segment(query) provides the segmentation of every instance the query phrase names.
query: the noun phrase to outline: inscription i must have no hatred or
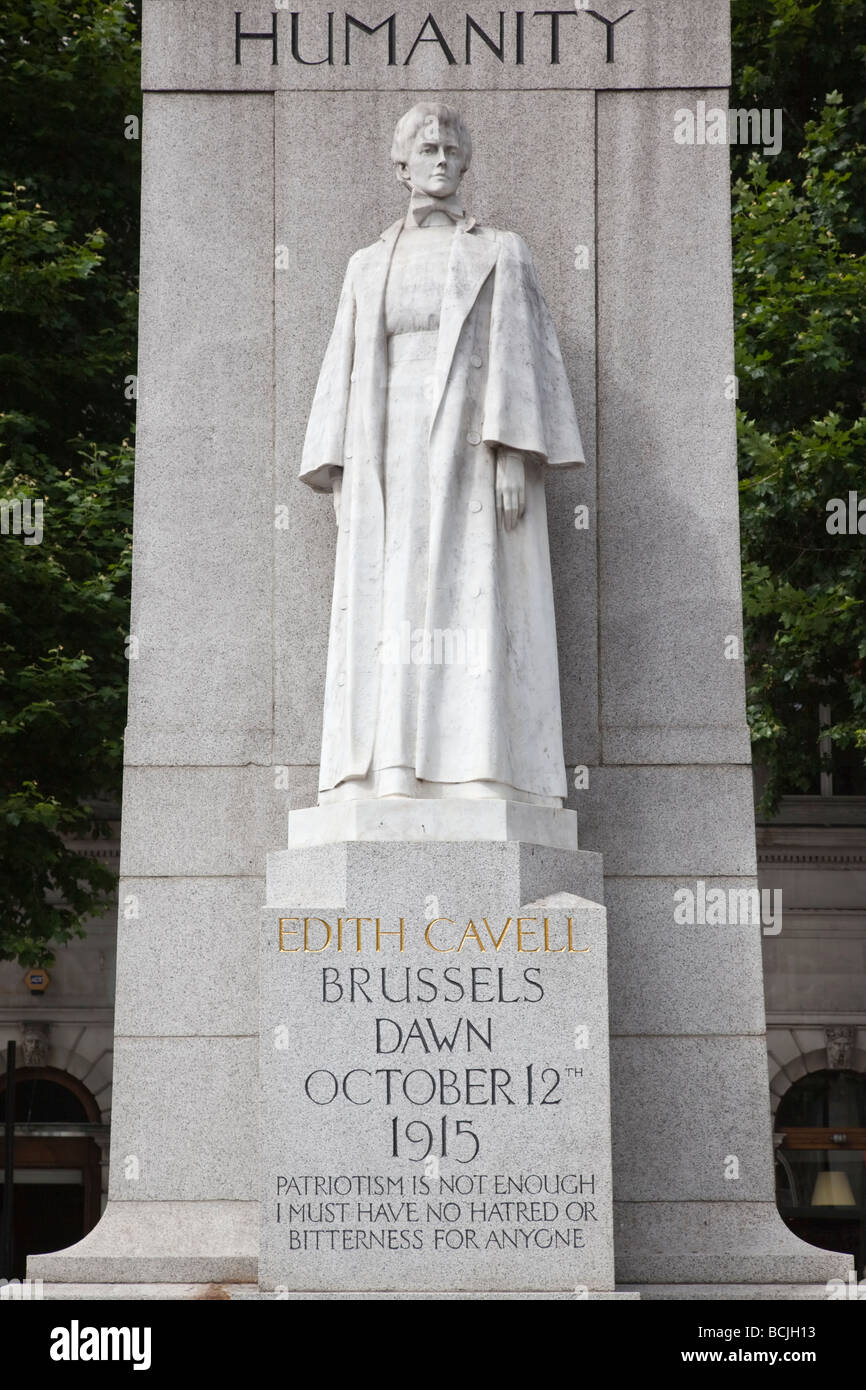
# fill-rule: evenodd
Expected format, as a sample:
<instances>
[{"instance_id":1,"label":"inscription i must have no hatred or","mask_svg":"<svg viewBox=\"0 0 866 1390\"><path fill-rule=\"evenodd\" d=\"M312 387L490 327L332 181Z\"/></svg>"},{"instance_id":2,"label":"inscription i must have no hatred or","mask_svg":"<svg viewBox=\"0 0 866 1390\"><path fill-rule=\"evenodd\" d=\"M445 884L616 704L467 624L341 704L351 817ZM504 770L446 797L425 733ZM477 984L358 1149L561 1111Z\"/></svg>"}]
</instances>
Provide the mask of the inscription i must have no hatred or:
<instances>
[{"instance_id":1,"label":"inscription i must have no hatred or","mask_svg":"<svg viewBox=\"0 0 866 1390\"><path fill-rule=\"evenodd\" d=\"M242 11L235 11L234 23L235 64L242 65L248 44L264 42L270 45L272 65L288 60L304 66L351 66L353 61L373 59L388 67L409 66L417 52L436 45L448 66L470 65L480 56L519 66L526 64L528 48L535 54L541 45L551 66L559 65L571 44L585 47L589 39L585 26L592 22L593 43L601 43L607 64L616 62L616 27L635 12L632 8L613 18L582 5L567 10L499 11L499 21L486 28L467 11L463 23L437 20L433 13L427 14L417 31L394 13L371 25L344 11L342 25L338 25L335 11L319 16L318 23L276 0L270 30L245 29ZM281 10L290 21L287 46L280 32ZM378 43L359 46L359 40L379 35ZM569 23L581 20L580 26Z\"/></svg>"}]
</instances>

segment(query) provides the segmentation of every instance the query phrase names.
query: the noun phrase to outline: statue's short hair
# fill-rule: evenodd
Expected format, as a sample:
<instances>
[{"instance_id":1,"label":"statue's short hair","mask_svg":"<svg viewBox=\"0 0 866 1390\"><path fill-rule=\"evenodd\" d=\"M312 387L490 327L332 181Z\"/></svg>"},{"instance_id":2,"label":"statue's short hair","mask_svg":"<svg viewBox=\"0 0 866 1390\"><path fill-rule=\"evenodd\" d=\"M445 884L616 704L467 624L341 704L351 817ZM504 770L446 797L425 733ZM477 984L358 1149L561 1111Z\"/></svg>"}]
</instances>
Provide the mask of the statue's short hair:
<instances>
[{"instance_id":1,"label":"statue's short hair","mask_svg":"<svg viewBox=\"0 0 866 1390\"><path fill-rule=\"evenodd\" d=\"M407 163L416 137L426 120L434 117L452 132L463 156L463 174L469 168L472 155L472 144L469 131L458 111L446 104L435 102L422 102L415 105L400 118L395 129L391 152L391 159L396 168L398 180L405 182L399 165Z\"/></svg>"}]
</instances>

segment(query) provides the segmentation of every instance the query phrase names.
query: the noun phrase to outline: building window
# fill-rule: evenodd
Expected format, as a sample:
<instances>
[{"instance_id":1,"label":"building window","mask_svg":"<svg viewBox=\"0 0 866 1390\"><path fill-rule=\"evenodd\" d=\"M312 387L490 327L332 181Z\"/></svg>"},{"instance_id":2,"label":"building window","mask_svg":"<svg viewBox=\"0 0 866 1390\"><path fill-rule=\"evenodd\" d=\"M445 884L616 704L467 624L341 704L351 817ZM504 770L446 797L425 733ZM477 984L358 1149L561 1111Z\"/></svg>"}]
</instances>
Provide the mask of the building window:
<instances>
[{"instance_id":1,"label":"building window","mask_svg":"<svg viewBox=\"0 0 866 1390\"><path fill-rule=\"evenodd\" d=\"M98 1138L107 1134L107 1127L99 1123L100 1115L95 1099L76 1078L53 1067L16 1069L14 1131L14 1173L12 1203L12 1262L9 1270L0 1270L2 1278L25 1278L27 1256L64 1248L76 1243L92 1229L99 1217L101 1178ZM3 1170L5 1156L6 1076L0 1076L0 1209L8 1201Z\"/></svg>"},{"instance_id":2,"label":"building window","mask_svg":"<svg viewBox=\"0 0 866 1390\"><path fill-rule=\"evenodd\" d=\"M781 1216L795 1235L820 1248L853 1254L861 1277L866 1263L866 1076L854 1072L826 1070L807 1075L793 1085L780 1102L775 1128L782 1141L776 1152L777 1202Z\"/></svg>"}]
</instances>

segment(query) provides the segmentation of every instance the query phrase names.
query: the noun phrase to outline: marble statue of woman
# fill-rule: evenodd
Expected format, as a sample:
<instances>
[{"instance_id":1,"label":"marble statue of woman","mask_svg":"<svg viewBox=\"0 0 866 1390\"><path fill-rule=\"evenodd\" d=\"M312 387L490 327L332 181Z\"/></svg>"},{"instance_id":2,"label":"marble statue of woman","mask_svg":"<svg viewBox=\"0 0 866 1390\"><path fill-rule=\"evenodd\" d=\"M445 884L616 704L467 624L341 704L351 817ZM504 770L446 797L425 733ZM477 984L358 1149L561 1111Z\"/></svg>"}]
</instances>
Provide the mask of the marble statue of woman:
<instances>
[{"instance_id":1,"label":"marble statue of woman","mask_svg":"<svg viewBox=\"0 0 866 1390\"><path fill-rule=\"evenodd\" d=\"M391 155L399 179L410 193L408 213L350 261L308 424L300 475L312 488L333 493L338 535L324 707L319 803L371 797L494 797L560 807L567 792L563 755L557 655L544 485L545 472L584 462L578 426L555 331L528 249L519 236L480 225L463 210L457 191L471 158L471 137L458 113L444 104L421 103L406 113L396 127Z\"/></svg>"}]
</instances>

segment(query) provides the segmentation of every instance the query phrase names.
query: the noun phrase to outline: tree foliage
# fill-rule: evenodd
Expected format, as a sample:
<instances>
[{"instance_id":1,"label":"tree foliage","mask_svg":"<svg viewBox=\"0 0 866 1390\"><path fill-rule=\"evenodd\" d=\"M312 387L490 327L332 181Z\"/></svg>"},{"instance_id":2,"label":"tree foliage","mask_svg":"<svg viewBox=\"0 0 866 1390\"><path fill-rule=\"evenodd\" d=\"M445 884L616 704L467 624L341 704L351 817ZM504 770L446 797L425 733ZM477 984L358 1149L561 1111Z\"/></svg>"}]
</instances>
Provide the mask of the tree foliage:
<instances>
[{"instance_id":1,"label":"tree foliage","mask_svg":"<svg viewBox=\"0 0 866 1390\"><path fill-rule=\"evenodd\" d=\"M771 161L774 178L800 180L799 154L805 142L805 124L818 118L830 92L839 91L849 106L852 141L860 144L866 136L866 119L863 107L866 42L866 0L732 0L732 106L782 109L785 135L783 151ZM742 175L748 162L748 149L734 147L732 153L735 174Z\"/></svg>"},{"instance_id":2,"label":"tree foliage","mask_svg":"<svg viewBox=\"0 0 866 1390\"><path fill-rule=\"evenodd\" d=\"M770 774L761 809L772 812L782 794L812 788L819 763L818 705L830 707L832 761L822 760L826 771L850 762L862 767L866 750L866 573L863 536L829 533L827 505L858 490L866 499L866 420L864 416L864 313L866 309L866 126L862 101L866 7L862 0L826 0L809 6L790 0L734 1L734 28L738 81L731 104L781 107L784 113L785 151L774 161L739 150L733 191L734 287L737 367L740 384L739 447L745 624L749 670L749 713L756 759Z\"/></svg>"},{"instance_id":3,"label":"tree foliage","mask_svg":"<svg viewBox=\"0 0 866 1390\"><path fill-rule=\"evenodd\" d=\"M134 373L137 302L138 142L124 139L124 116L140 110L138 16L131 3L12 2L0 14L0 241L0 500L42 503L42 541L28 545L21 533L0 535L0 956L30 965L51 963L53 946L81 933L84 920L99 911L114 888L114 879L101 862L69 849L68 838L107 834L99 803L118 800L127 671L125 658L131 541L132 411L123 383Z\"/></svg>"}]
</instances>

